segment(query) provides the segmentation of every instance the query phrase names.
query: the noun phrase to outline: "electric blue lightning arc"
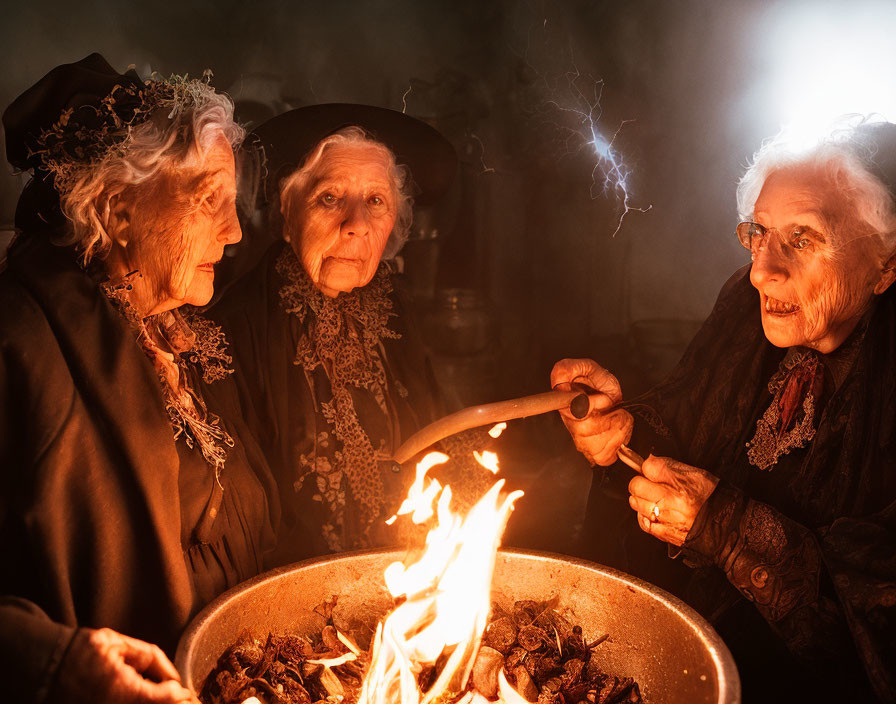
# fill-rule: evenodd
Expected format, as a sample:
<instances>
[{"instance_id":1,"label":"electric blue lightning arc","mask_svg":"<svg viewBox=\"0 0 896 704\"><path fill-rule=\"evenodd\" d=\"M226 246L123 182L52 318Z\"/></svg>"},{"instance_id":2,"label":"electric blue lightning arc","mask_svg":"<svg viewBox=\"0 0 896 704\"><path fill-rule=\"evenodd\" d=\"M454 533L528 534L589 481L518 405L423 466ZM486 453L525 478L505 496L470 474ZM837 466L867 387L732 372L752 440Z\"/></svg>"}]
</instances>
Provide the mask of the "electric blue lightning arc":
<instances>
[{"instance_id":1,"label":"electric blue lightning arc","mask_svg":"<svg viewBox=\"0 0 896 704\"><path fill-rule=\"evenodd\" d=\"M589 143L593 148L598 159L592 172L592 181L591 194L592 198L596 197L594 190L597 174L603 174L603 195L608 198L611 193L616 193L621 200L623 211L612 235L614 237L620 230L625 217L630 211L646 212L653 206L637 207L630 204L630 189L627 181L629 174L628 169L622 161L621 155L614 149L613 144L617 135L627 121L623 121L611 140L607 141L592 122L589 128L591 139Z\"/></svg>"},{"instance_id":2,"label":"electric blue lightning arc","mask_svg":"<svg viewBox=\"0 0 896 704\"><path fill-rule=\"evenodd\" d=\"M607 199L615 197L623 208L612 237L619 233L626 215L631 212L647 212L653 206L639 207L632 204L629 180L630 172L623 159L622 155L614 145L621 129L632 120L623 120L610 139L606 138L599 125L602 116L601 101L604 82L584 75L575 69L566 74L566 91L555 91L555 98L547 102L550 107L573 118L578 128L556 124L559 129L567 134L566 141L568 151L580 152L585 147L596 157L591 174L592 182L589 191L593 199L601 195ZM591 97L580 87L584 80L592 85ZM578 143L578 149L571 149L571 143ZM562 97L557 93L565 93Z\"/></svg>"},{"instance_id":3,"label":"electric blue lightning arc","mask_svg":"<svg viewBox=\"0 0 896 704\"><path fill-rule=\"evenodd\" d=\"M602 123L602 94L605 82L579 70L571 34L564 30L563 14L551 0L534 0L533 4L523 7L523 23L527 24L524 48L517 54L536 80L532 82L535 93L541 93L541 99L533 101L535 115L552 128L566 147L565 155L586 153L593 162L589 192L592 199L602 196L609 200L615 199L621 207L621 214L611 238L618 234L628 213L649 211L652 206L639 207L632 204L631 171L615 142L621 130L630 120L623 120L609 139ZM560 15L559 23L554 17L549 24L549 14ZM538 20L528 19L534 12Z\"/></svg>"}]
</instances>

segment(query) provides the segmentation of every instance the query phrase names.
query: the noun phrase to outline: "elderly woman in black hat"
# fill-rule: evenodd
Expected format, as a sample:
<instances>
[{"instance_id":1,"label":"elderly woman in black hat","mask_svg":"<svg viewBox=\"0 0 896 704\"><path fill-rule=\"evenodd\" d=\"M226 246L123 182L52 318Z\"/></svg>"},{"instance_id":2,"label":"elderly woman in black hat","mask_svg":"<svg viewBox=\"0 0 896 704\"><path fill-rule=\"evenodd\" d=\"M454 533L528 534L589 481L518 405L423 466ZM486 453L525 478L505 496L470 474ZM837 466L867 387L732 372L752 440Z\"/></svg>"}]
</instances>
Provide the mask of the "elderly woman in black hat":
<instances>
[{"instance_id":1,"label":"elderly woman in black hat","mask_svg":"<svg viewBox=\"0 0 896 704\"><path fill-rule=\"evenodd\" d=\"M17 235L0 274L0 550L0 668L5 698L21 702L193 702L167 657L191 616L217 594L261 571L264 552L274 544L277 498L266 463L241 421L221 331L207 320L182 316L181 305L206 305L213 294L214 269L226 245L241 239L235 206L234 151L244 136L233 120L231 101L200 79L140 80L133 72L118 74L96 53L77 63L59 66L18 98L3 115L9 162L33 175L16 212Z\"/></svg>"},{"instance_id":2,"label":"elderly woman in black hat","mask_svg":"<svg viewBox=\"0 0 896 704\"><path fill-rule=\"evenodd\" d=\"M284 527L280 560L395 542L383 521L397 509L409 482L408 472L394 472L390 454L415 431L441 414L439 393L422 344L408 315L390 259L398 253L411 226L413 197L430 202L446 190L454 175L457 160L449 143L429 125L396 111L361 105L335 104L304 107L281 115L255 130L267 160L268 215L280 240L267 252L259 266L225 294L209 315L222 324L231 342L247 415L255 418L260 438L283 488ZM487 472L477 466L455 476L451 486L472 496L485 486Z\"/></svg>"},{"instance_id":3,"label":"elderly woman in black hat","mask_svg":"<svg viewBox=\"0 0 896 704\"><path fill-rule=\"evenodd\" d=\"M736 273L723 289L713 311L670 378L643 397L624 403L617 379L590 360L562 360L552 371L554 385L580 381L603 392L594 405L604 407L583 421L565 418L578 448L595 464L612 465L622 442L653 453L635 478L612 469L591 494L591 524L598 551L592 556L678 590L712 621L732 650L744 681L744 701L873 701L896 702L896 310L896 124L851 121L812 148L795 150L784 136L762 146L738 186L738 239L751 253L753 263ZM693 571L668 561L655 548L666 543ZM633 512L620 515L619 479Z\"/></svg>"}]
</instances>

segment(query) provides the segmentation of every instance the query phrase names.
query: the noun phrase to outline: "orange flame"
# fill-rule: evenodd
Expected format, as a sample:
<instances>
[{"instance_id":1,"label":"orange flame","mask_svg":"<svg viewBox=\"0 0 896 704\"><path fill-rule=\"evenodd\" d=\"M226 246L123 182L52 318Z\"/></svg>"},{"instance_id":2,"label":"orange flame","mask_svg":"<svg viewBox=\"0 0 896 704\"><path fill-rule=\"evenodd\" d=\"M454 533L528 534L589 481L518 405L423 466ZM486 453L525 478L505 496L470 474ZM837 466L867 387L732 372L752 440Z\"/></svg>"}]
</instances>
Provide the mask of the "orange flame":
<instances>
[{"instance_id":1,"label":"orange flame","mask_svg":"<svg viewBox=\"0 0 896 704\"><path fill-rule=\"evenodd\" d=\"M520 695L517 691L507 680L502 667L499 671L498 678L498 701L504 704L533 704ZM454 704L495 704L493 702L478 692L474 691L469 691Z\"/></svg>"},{"instance_id":2,"label":"orange flame","mask_svg":"<svg viewBox=\"0 0 896 704\"><path fill-rule=\"evenodd\" d=\"M488 433L491 437L497 439L507 427L507 422L500 422L491 428Z\"/></svg>"},{"instance_id":3,"label":"orange flame","mask_svg":"<svg viewBox=\"0 0 896 704\"><path fill-rule=\"evenodd\" d=\"M509 704L530 704L506 679L503 668L500 669L498 678L499 684L499 700Z\"/></svg>"},{"instance_id":4,"label":"orange flame","mask_svg":"<svg viewBox=\"0 0 896 704\"><path fill-rule=\"evenodd\" d=\"M481 453L474 451L473 456L479 464L496 475L499 470L498 463L498 457L496 453L489 451L484 451Z\"/></svg>"},{"instance_id":5,"label":"orange flame","mask_svg":"<svg viewBox=\"0 0 896 704\"><path fill-rule=\"evenodd\" d=\"M442 489L441 484L436 480L426 476L430 469L449 460L447 455L437 452L431 452L423 458L416 468L416 477L408 492L408 496L402 503L397 513L386 521L387 525L392 525L398 516L411 514L413 523L419 524L429 520L433 515L432 503Z\"/></svg>"},{"instance_id":6,"label":"orange flame","mask_svg":"<svg viewBox=\"0 0 896 704\"><path fill-rule=\"evenodd\" d=\"M361 653L361 649L355 644L353 640L343 633L336 628L336 633L337 637L354 655L359 656Z\"/></svg>"},{"instance_id":7,"label":"orange flame","mask_svg":"<svg viewBox=\"0 0 896 704\"><path fill-rule=\"evenodd\" d=\"M490 608L490 589L497 550L514 502L524 493L518 490L501 497L504 480L497 481L464 518L451 510L451 490L425 475L432 467L449 459L439 453L430 453L418 464L416 480L395 517L410 514L416 524L435 516L435 524L427 536L425 549L415 562L390 564L384 573L386 585L393 597L404 600L379 624L373 643L371 663L363 684L359 704L429 704L444 696L454 697L464 690L478 652ZM441 658L444 662L435 682L424 691L418 687L417 676L425 666L433 666Z\"/></svg>"}]
</instances>

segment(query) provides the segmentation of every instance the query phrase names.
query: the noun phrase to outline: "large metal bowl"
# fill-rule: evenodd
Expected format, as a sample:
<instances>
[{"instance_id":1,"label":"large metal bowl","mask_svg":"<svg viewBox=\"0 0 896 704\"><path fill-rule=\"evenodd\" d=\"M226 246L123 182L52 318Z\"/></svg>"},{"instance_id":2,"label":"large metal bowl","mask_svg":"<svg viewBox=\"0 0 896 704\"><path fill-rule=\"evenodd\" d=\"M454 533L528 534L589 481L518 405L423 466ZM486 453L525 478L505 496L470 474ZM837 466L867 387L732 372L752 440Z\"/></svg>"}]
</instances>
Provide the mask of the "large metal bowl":
<instances>
[{"instance_id":1,"label":"large metal bowl","mask_svg":"<svg viewBox=\"0 0 896 704\"><path fill-rule=\"evenodd\" d=\"M682 602L654 586L617 571L588 562L551 554L504 550L498 556L493 584L493 598L507 606L520 599L558 600L558 610L582 626L589 640L608 632L610 638L594 650L598 664L615 675L635 677L647 704L740 703L740 680L730 653L710 624ZM334 619L337 625L366 643L371 626L388 611L391 600L382 583L385 566L405 556L401 551L368 551L312 560L271 571L230 590L211 603L193 620L181 639L174 660L187 685L198 690L222 652L244 633L264 639L268 634L300 634L319 631L325 621L313 608L336 596Z\"/></svg>"}]
</instances>

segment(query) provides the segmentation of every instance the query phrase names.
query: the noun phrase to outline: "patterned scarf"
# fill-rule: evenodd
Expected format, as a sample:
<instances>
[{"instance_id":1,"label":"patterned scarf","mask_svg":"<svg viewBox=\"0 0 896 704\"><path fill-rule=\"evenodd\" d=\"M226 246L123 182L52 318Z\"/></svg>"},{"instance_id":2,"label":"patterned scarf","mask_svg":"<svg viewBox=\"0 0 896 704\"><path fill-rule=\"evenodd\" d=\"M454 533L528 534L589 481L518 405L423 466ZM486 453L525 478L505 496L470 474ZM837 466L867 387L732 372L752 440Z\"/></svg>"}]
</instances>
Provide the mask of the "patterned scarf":
<instances>
[{"instance_id":1,"label":"patterned scarf","mask_svg":"<svg viewBox=\"0 0 896 704\"><path fill-rule=\"evenodd\" d=\"M324 372L333 396L329 399L314 398L315 407L324 417L333 435L343 447L330 455L314 452L298 458L304 472L298 480L298 488L311 475L315 476L318 491L314 498L328 508L329 521L322 527L324 536L332 550L370 545L370 526L384 512L385 492L379 461L389 456L386 447L374 447L359 418L350 388L360 389L369 392L384 415L390 416L382 340L402 337L387 326L392 313L390 269L382 263L369 284L334 297L326 296L313 285L291 248L285 247L274 267L283 280L279 293L284 310L299 319L303 333L298 341L294 364L303 368L313 391L319 387L312 381L315 373ZM344 479L347 483L360 514L361 533L357 545L346 546L342 544L347 499ZM408 396L405 388L396 384L397 391L403 397ZM319 444L329 443L323 432L318 438Z\"/></svg>"}]
</instances>

